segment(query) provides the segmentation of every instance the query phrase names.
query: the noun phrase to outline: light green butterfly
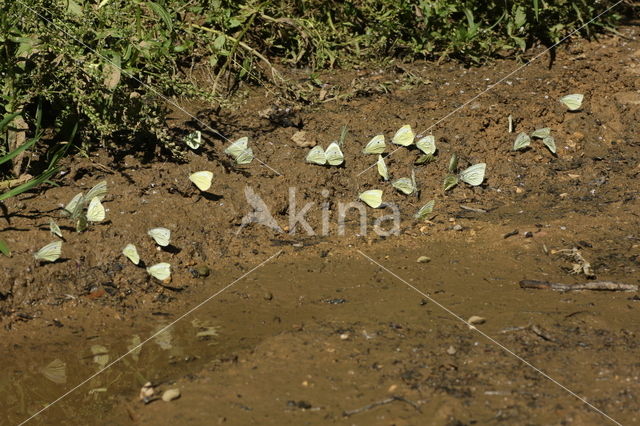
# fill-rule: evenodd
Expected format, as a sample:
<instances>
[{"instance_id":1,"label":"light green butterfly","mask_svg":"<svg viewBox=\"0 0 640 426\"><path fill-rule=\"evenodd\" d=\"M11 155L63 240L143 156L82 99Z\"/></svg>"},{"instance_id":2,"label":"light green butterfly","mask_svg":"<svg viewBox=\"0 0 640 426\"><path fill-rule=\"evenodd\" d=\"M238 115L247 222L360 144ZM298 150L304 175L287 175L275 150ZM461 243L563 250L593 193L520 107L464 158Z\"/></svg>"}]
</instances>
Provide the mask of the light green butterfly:
<instances>
[{"instance_id":1,"label":"light green butterfly","mask_svg":"<svg viewBox=\"0 0 640 426\"><path fill-rule=\"evenodd\" d=\"M146 268L147 272L153 277L161 281L168 280L166 279L170 278L171 272L170 267L172 266L168 263L163 262L151 266Z\"/></svg>"},{"instance_id":2,"label":"light green butterfly","mask_svg":"<svg viewBox=\"0 0 640 426\"><path fill-rule=\"evenodd\" d=\"M517 136L513 146L513 151L516 151L521 150L529 146L531 142L530 138L526 133L522 132Z\"/></svg>"},{"instance_id":3,"label":"light green butterfly","mask_svg":"<svg viewBox=\"0 0 640 426\"><path fill-rule=\"evenodd\" d=\"M363 150L363 153L368 154L382 154L385 150L386 146L384 134L380 134L373 137L365 147Z\"/></svg>"},{"instance_id":4,"label":"light green butterfly","mask_svg":"<svg viewBox=\"0 0 640 426\"><path fill-rule=\"evenodd\" d=\"M61 253L62 241L57 241L50 243L43 247L34 254L34 258L39 261L54 262L59 259Z\"/></svg>"},{"instance_id":5,"label":"light green butterfly","mask_svg":"<svg viewBox=\"0 0 640 426\"><path fill-rule=\"evenodd\" d=\"M137 265L139 264L140 258L136 248L135 245L131 244L127 244L123 250L122 249L122 254L126 256L130 261Z\"/></svg>"},{"instance_id":6,"label":"light green butterfly","mask_svg":"<svg viewBox=\"0 0 640 426\"><path fill-rule=\"evenodd\" d=\"M435 161L435 159L434 155L431 155L423 154L413 163L416 165L420 165L430 163L434 161Z\"/></svg>"},{"instance_id":7,"label":"light green butterfly","mask_svg":"<svg viewBox=\"0 0 640 426\"><path fill-rule=\"evenodd\" d=\"M459 182L458 177L454 175L447 175L444 180L443 185L443 191L447 191L451 189L456 186Z\"/></svg>"},{"instance_id":8,"label":"light green butterfly","mask_svg":"<svg viewBox=\"0 0 640 426\"><path fill-rule=\"evenodd\" d=\"M458 158L456 153L453 153L451 157L448 165L448 169L449 173L455 173L456 170L458 165Z\"/></svg>"},{"instance_id":9,"label":"light green butterfly","mask_svg":"<svg viewBox=\"0 0 640 426\"><path fill-rule=\"evenodd\" d=\"M242 137L229 145L224 151L224 153L231 156L232 158L237 159L248 147L248 137Z\"/></svg>"},{"instance_id":10,"label":"light green butterfly","mask_svg":"<svg viewBox=\"0 0 640 426\"><path fill-rule=\"evenodd\" d=\"M365 203L369 206L373 208L379 208L382 204L382 199L383 191L374 189L375 190L369 190L365 191L359 195L359 199Z\"/></svg>"},{"instance_id":11,"label":"light green butterfly","mask_svg":"<svg viewBox=\"0 0 640 426\"><path fill-rule=\"evenodd\" d=\"M93 187L89 190L84 198L85 202L87 200L91 200L96 197L100 200L102 200L107 193L107 184L106 180L100 182Z\"/></svg>"},{"instance_id":12,"label":"light green butterfly","mask_svg":"<svg viewBox=\"0 0 640 426\"><path fill-rule=\"evenodd\" d=\"M213 175L213 173L209 171L200 171L193 173L189 176L189 180L193 182L201 191L207 191L211 186Z\"/></svg>"},{"instance_id":13,"label":"light green butterfly","mask_svg":"<svg viewBox=\"0 0 640 426\"><path fill-rule=\"evenodd\" d=\"M576 111L580 109L584 98L584 94L572 94L563 97L559 100L571 111Z\"/></svg>"},{"instance_id":14,"label":"light green butterfly","mask_svg":"<svg viewBox=\"0 0 640 426\"><path fill-rule=\"evenodd\" d=\"M393 182L392 181L392 186L400 191L405 194L408 195L412 194L416 189L414 183L411 178L400 178Z\"/></svg>"},{"instance_id":15,"label":"light green butterfly","mask_svg":"<svg viewBox=\"0 0 640 426\"><path fill-rule=\"evenodd\" d=\"M242 165L251 163L254 158L252 148L248 147L250 148L245 149L242 153L235 158L236 162L238 165Z\"/></svg>"},{"instance_id":16,"label":"light green butterfly","mask_svg":"<svg viewBox=\"0 0 640 426\"><path fill-rule=\"evenodd\" d=\"M556 154L556 147L555 140L553 137L549 136L547 138L546 136L543 140L544 145L554 154Z\"/></svg>"},{"instance_id":17,"label":"light green butterfly","mask_svg":"<svg viewBox=\"0 0 640 426\"><path fill-rule=\"evenodd\" d=\"M532 138L543 139L550 136L551 130L549 127L545 128L536 129L531 135Z\"/></svg>"},{"instance_id":18,"label":"light green butterfly","mask_svg":"<svg viewBox=\"0 0 640 426\"><path fill-rule=\"evenodd\" d=\"M459 178L460 180L472 186L479 186L483 182L485 174L486 168L486 163L480 163L473 165L459 173Z\"/></svg>"},{"instance_id":19,"label":"light green butterfly","mask_svg":"<svg viewBox=\"0 0 640 426\"><path fill-rule=\"evenodd\" d=\"M329 165L334 166L338 166L344 162L344 156L337 142L332 142L325 151L326 158Z\"/></svg>"},{"instance_id":20,"label":"light green butterfly","mask_svg":"<svg viewBox=\"0 0 640 426\"><path fill-rule=\"evenodd\" d=\"M171 231L166 228L159 227L148 230L148 235L152 237L159 246L165 247L169 245L170 241Z\"/></svg>"},{"instance_id":21,"label":"light green butterfly","mask_svg":"<svg viewBox=\"0 0 640 426\"><path fill-rule=\"evenodd\" d=\"M385 162L382 156L380 155L378 156L377 165L377 169L379 174L385 181L389 179L389 176L387 167Z\"/></svg>"},{"instance_id":22,"label":"light green butterfly","mask_svg":"<svg viewBox=\"0 0 640 426\"><path fill-rule=\"evenodd\" d=\"M424 206L423 205L413 217L419 220L425 219L426 217L432 213L435 205L435 200L428 201Z\"/></svg>"},{"instance_id":23,"label":"light green butterfly","mask_svg":"<svg viewBox=\"0 0 640 426\"><path fill-rule=\"evenodd\" d=\"M99 222L105 219L106 213L104 207L101 203L98 197L95 197L91 199L88 207L86 217L88 221L93 222Z\"/></svg>"},{"instance_id":24,"label":"light green butterfly","mask_svg":"<svg viewBox=\"0 0 640 426\"><path fill-rule=\"evenodd\" d=\"M310 150L306 158L306 162L319 165L325 165L327 161L326 155L324 149L318 145Z\"/></svg>"},{"instance_id":25,"label":"light green butterfly","mask_svg":"<svg viewBox=\"0 0 640 426\"><path fill-rule=\"evenodd\" d=\"M49 226L51 234L59 237L62 238L62 234L60 229L57 223L52 219L51 219L49 223Z\"/></svg>"},{"instance_id":26,"label":"light green butterfly","mask_svg":"<svg viewBox=\"0 0 640 426\"><path fill-rule=\"evenodd\" d=\"M187 146L194 150L197 150L202 144L202 140L201 133L200 131L196 130L185 137L184 141Z\"/></svg>"},{"instance_id":27,"label":"light green butterfly","mask_svg":"<svg viewBox=\"0 0 640 426\"><path fill-rule=\"evenodd\" d=\"M436 152L436 148L435 137L431 134L420 139L416 142L416 146L426 155L432 155Z\"/></svg>"},{"instance_id":28,"label":"light green butterfly","mask_svg":"<svg viewBox=\"0 0 640 426\"><path fill-rule=\"evenodd\" d=\"M77 219L81 212L82 212L84 201L83 193L79 193L73 197L71 201L66 205L63 211L63 215L72 219Z\"/></svg>"},{"instance_id":29,"label":"light green butterfly","mask_svg":"<svg viewBox=\"0 0 640 426\"><path fill-rule=\"evenodd\" d=\"M392 140L392 143L403 146L408 146L412 145L414 141L415 135L411 128L409 124L403 126L397 131Z\"/></svg>"}]
</instances>

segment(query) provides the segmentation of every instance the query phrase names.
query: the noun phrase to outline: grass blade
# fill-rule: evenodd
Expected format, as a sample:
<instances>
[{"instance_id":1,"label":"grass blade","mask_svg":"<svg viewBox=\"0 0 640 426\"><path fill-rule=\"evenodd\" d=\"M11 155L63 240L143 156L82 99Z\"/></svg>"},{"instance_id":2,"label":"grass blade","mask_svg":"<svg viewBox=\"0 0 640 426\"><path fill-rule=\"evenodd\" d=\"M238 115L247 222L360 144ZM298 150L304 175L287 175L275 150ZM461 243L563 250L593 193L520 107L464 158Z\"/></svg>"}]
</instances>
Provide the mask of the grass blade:
<instances>
[{"instance_id":1,"label":"grass blade","mask_svg":"<svg viewBox=\"0 0 640 426\"><path fill-rule=\"evenodd\" d=\"M11 252L7 244L4 240L0 240L0 252L6 256L9 257L11 256Z\"/></svg>"}]
</instances>

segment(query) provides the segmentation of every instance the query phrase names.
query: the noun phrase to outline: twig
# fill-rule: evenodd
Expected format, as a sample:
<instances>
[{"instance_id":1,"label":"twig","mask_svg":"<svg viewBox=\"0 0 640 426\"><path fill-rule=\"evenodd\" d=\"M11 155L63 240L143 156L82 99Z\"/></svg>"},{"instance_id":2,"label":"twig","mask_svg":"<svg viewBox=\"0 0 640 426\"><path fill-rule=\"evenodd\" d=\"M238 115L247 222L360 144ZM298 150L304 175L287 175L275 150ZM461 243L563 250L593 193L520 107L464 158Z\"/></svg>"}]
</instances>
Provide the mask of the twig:
<instances>
[{"instance_id":1,"label":"twig","mask_svg":"<svg viewBox=\"0 0 640 426\"><path fill-rule=\"evenodd\" d=\"M25 174L15 179L6 180L4 181L0 181L0 189L10 189L14 187L16 187L30 180L33 176L29 174Z\"/></svg>"},{"instance_id":2,"label":"twig","mask_svg":"<svg viewBox=\"0 0 640 426\"><path fill-rule=\"evenodd\" d=\"M580 290L607 291L622 291L629 292L638 291L638 285L611 282L607 281L597 281L580 284L572 284L554 283L546 281L528 280L523 280L519 282L521 288L530 289L549 289L562 292Z\"/></svg>"},{"instance_id":3,"label":"twig","mask_svg":"<svg viewBox=\"0 0 640 426\"><path fill-rule=\"evenodd\" d=\"M410 405L419 412L421 412L420 408L418 404L403 397L399 396L392 396L392 397L379 401L369 404L357 409L345 411L343 412L343 416L347 417L367 411L377 407L391 403L395 401L399 401L404 402Z\"/></svg>"}]
</instances>

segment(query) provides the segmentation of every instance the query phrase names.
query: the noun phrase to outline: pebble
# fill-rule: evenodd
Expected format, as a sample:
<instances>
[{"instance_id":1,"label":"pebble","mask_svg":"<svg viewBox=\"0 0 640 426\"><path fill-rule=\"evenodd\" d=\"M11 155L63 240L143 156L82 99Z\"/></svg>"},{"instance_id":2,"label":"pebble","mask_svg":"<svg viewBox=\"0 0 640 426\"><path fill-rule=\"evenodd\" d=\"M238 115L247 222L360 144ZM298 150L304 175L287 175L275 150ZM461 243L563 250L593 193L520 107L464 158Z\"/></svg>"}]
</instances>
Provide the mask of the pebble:
<instances>
[{"instance_id":1,"label":"pebble","mask_svg":"<svg viewBox=\"0 0 640 426\"><path fill-rule=\"evenodd\" d=\"M470 328L476 328L472 326L478 324L483 324L486 322L485 318L478 316L474 315L469 318L467 322L470 324Z\"/></svg>"},{"instance_id":2,"label":"pebble","mask_svg":"<svg viewBox=\"0 0 640 426\"><path fill-rule=\"evenodd\" d=\"M417 263L429 263L431 260L432 259L426 256L421 256L417 259Z\"/></svg>"},{"instance_id":3,"label":"pebble","mask_svg":"<svg viewBox=\"0 0 640 426\"><path fill-rule=\"evenodd\" d=\"M458 351L452 346L448 346L450 347L446 350L447 354L452 355L453 355Z\"/></svg>"},{"instance_id":4,"label":"pebble","mask_svg":"<svg viewBox=\"0 0 640 426\"><path fill-rule=\"evenodd\" d=\"M162 396L162 400L166 402L169 402L174 400L180 398L181 394L179 389L175 388L177 389L170 389L164 392Z\"/></svg>"},{"instance_id":5,"label":"pebble","mask_svg":"<svg viewBox=\"0 0 640 426\"><path fill-rule=\"evenodd\" d=\"M463 227L459 224L455 224L457 225L454 225L452 229L455 231L462 231L463 229Z\"/></svg>"}]
</instances>

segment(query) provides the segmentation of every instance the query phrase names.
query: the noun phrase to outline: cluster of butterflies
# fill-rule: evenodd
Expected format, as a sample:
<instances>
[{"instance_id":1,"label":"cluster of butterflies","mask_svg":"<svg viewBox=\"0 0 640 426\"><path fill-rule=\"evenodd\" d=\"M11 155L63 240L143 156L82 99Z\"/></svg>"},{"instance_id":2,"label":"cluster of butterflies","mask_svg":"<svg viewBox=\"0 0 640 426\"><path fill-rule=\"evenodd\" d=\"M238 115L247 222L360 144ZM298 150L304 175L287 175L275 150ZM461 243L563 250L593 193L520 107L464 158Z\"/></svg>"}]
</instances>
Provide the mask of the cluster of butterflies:
<instances>
[{"instance_id":1,"label":"cluster of butterflies","mask_svg":"<svg viewBox=\"0 0 640 426\"><path fill-rule=\"evenodd\" d=\"M63 209L62 216L75 221L76 231L81 232L85 230L88 222L100 222L106 218L106 212L101 202L107 193L107 181L101 181L92 188L85 194L79 192ZM63 233L55 220L51 219L49 225L51 234L61 238L44 246L33 255L36 260L42 262L54 262L61 257ZM162 281L170 278L170 264L162 262L146 268L147 272L152 276ZM165 228L155 228L148 231L148 235L152 237L157 244L164 247L170 244L170 230ZM131 244L127 244L122 253L137 266L140 261L140 257L135 246Z\"/></svg>"},{"instance_id":2,"label":"cluster of butterflies","mask_svg":"<svg viewBox=\"0 0 640 426\"><path fill-rule=\"evenodd\" d=\"M224 151L224 153L232 157L238 165L250 164L253 161L254 157L252 148L248 146L248 137L243 137L231 143ZM184 140L185 144L190 148L194 150L199 149L202 144L202 135L200 131L194 131L186 136Z\"/></svg>"},{"instance_id":3,"label":"cluster of butterflies","mask_svg":"<svg viewBox=\"0 0 640 426\"><path fill-rule=\"evenodd\" d=\"M420 137L416 142L416 136L410 125L404 125L394 135L391 142L396 145L407 147L415 144L422 154L414 163L422 164L434 161L437 148L435 137L431 135ZM307 155L306 162L318 165L340 166L344 161L344 155L338 142L332 142L325 151L320 145L312 148ZM486 163L481 163L472 166L456 175L450 175L445 179L444 190L449 190L462 181L473 186L479 186L483 181L486 168ZM382 155L386 149L385 135L380 134L375 136L367 143L362 152L366 154L378 155L378 159L376 164L378 173L384 181L389 181L389 170ZM414 172L412 171L411 177L402 177L391 182L394 188L406 195L410 195L418 191ZM371 189L359 194L359 199L372 208L380 208L383 204L383 190L377 189ZM432 212L435 203L432 199L413 216L418 219L422 219ZM454 173L457 166L457 158L454 154L449 166L450 173Z\"/></svg>"}]
</instances>

